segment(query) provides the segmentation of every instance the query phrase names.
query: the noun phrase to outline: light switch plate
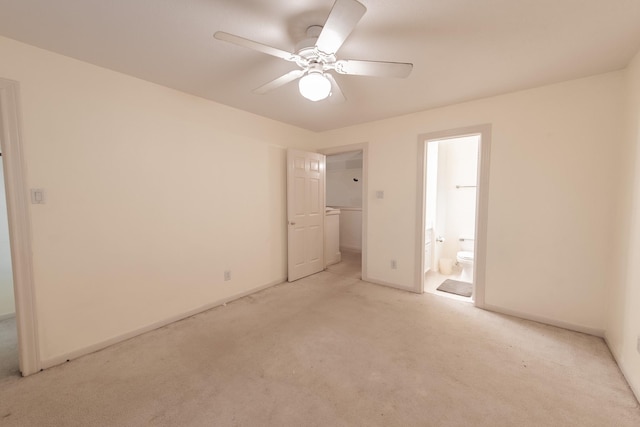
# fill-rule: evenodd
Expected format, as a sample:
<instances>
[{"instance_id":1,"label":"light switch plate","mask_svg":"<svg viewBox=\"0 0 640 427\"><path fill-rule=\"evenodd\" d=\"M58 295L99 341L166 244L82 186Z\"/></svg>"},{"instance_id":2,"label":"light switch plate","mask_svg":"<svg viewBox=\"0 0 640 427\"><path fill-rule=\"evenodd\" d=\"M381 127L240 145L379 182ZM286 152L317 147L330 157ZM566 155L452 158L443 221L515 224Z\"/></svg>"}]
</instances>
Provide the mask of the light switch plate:
<instances>
[{"instance_id":1,"label":"light switch plate","mask_svg":"<svg viewBox=\"0 0 640 427\"><path fill-rule=\"evenodd\" d=\"M384 191L380 190L376 191L376 198L379 199L383 199L384 197Z\"/></svg>"}]
</instances>

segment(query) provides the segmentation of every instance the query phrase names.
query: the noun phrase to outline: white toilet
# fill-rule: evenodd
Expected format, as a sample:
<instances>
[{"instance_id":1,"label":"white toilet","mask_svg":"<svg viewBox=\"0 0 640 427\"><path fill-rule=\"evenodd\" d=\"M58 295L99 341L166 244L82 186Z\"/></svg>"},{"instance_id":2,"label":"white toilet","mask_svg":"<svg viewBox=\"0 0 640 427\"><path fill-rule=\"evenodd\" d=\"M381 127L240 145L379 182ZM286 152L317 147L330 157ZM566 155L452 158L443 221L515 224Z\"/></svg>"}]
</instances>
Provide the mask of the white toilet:
<instances>
[{"instance_id":1,"label":"white toilet","mask_svg":"<svg viewBox=\"0 0 640 427\"><path fill-rule=\"evenodd\" d=\"M473 282L474 246L474 239L471 237L463 237L465 236L459 238L460 250L457 254L456 258L457 262L462 268L462 272L460 277L460 281L471 283Z\"/></svg>"}]
</instances>

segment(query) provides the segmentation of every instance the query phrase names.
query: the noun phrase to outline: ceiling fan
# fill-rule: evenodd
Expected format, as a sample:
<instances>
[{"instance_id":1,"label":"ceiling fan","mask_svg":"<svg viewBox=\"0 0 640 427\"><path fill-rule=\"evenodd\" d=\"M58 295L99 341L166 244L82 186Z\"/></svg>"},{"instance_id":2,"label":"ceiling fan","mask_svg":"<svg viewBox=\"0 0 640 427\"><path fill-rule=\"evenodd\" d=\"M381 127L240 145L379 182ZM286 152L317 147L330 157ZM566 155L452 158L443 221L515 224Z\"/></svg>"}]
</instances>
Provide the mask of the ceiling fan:
<instances>
[{"instance_id":1,"label":"ceiling fan","mask_svg":"<svg viewBox=\"0 0 640 427\"><path fill-rule=\"evenodd\" d=\"M307 38L297 44L295 54L235 35L220 31L213 34L216 39L229 42L280 58L297 64L299 68L275 79L253 90L256 94L263 94L298 79L300 93L306 98L312 101L318 101L329 97L330 102L337 103L345 101L344 95L330 71L334 71L340 74L370 76L405 78L411 73L413 64L407 63L337 59L335 55L366 11L366 7L355 0L336 0L324 26L314 25L307 29Z\"/></svg>"}]
</instances>

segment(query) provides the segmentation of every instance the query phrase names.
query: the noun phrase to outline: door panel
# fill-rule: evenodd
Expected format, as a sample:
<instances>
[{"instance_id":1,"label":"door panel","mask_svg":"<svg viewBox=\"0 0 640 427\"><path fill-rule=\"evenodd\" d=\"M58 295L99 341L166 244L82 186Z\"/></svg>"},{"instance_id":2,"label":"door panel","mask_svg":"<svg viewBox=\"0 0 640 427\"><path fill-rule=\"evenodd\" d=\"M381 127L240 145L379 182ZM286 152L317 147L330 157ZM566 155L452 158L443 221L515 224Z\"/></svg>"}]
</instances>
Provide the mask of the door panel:
<instances>
[{"instance_id":1,"label":"door panel","mask_svg":"<svg viewBox=\"0 0 640 427\"><path fill-rule=\"evenodd\" d=\"M313 226L308 229L310 243L309 247L310 251L309 256L309 260L312 262L320 261L323 253L323 247L322 230L317 226Z\"/></svg>"},{"instance_id":2,"label":"door panel","mask_svg":"<svg viewBox=\"0 0 640 427\"><path fill-rule=\"evenodd\" d=\"M321 210L319 204L322 201L320 197L320 184L319 180L315 179L309 179L310 197L309 215L321 215Z\"/></svg>"},{"instance_id":3,"label":"door panel","mask_svg":"<svg viewBox=\"0 0 640 427\"><path fill-rule=\"evenodd\" d=\"M295 205L294 209L295 213L294 214L295 216L304 215L305 211L305 187L306 183L304 178L300 177L296 177L294 185L295 185L295 196L294 201Z\"/></svg>"},{"instance_id":4,"label":"door panel","mask_svg":"<svg viewBox=\"0 0 640 427\"><path fill-rule=\"evenodd\" d=\"M288 280L293 281L298 279L323 270L324 266L324 255L323 251L324 241L324 218L325 202L324 198L325 178L325 156L320 154L289 149L287 153L287 203L288 225Z\"/></svg>"}]
</instances>

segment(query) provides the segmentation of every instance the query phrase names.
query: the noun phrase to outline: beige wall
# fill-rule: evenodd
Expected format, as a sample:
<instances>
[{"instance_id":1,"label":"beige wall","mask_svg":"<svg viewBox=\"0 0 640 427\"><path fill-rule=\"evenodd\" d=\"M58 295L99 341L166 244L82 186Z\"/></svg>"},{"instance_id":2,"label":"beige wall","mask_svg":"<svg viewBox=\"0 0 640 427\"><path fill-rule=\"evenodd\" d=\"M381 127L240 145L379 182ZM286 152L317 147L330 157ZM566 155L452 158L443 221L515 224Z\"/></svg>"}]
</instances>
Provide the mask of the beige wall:
<instances>
[{"instance_id":1,"label":"beige wall","mask_svg":"<svg viewBox=\"0 0 640 427\"><path fill-rule=\"evenodd\" d=\"M332 146L369 142L369 177L368 232L368 274L371 279L415 289L416 238L420 235L416 225L416 202L418 135L426 133L486 123L492 124L493 137L491 142L486 284L486 304L491 307L600 334L605 328L605 300L610 279L613 225L612 208L616 200L616 164L620 147L623 100L623 72L602 75L476 101L323 133L321 140ZM390 269L390 259L398 259L398 269ZM384 199L374 198L376 190L384 190Z\"/></svg>"},{"instance_id":2,"label":"beige wall","mask_svg":"<svg viewBox=\"0 0 640 427\"><path fill-rule=\"evenodd\" d=\"M19 81L27 186L45 188L47 204L30 206L38 331L41 357L45 366L81 350L264 285L281 281L286 277L285 182L285 152L288 145L304 149L314 146L312 133L0 37L0 77ZM223 282L224 269L232 270L232 281Z\"/></svg>"},{"instance_id":3,"label":"beige wall","mask_svg":"<svg viewBox=\"0 0 640 427\"><path fill-rule=\"evenodd\" d=\"M0 320L15 313L12 270L7 217L6 197L4 183L4 170L1 156L0 159Z\"/></svg>"},{"instance_id":4,"label":"beige wall","mask_svg":"<svg viewBox=\"0 0 640 427\"><path fill-rule=\"evenodd\" d=\"M362 207L362 167L358 168L342 169L331 169L327 166L326 175L326 202L327 206L345 207ZM354 182L354 178L359 180Z\"/></svg>"},{"instance_id":5,"label":"beige wall","mask_svg":"<svg viewBox=\"0 0 640 427\"><path fill-rule=\"evenodd\" d=\"M30 205L40 355L45 364L137 330L286 278L285 176L284 153L287 146L308 150L330 140L333 146L369 141L368 266L371 279L415 289L417 154L419 134L491 122L492 127L486 291L488 306L597 333L607 327L607 336L624 369L638 378L639 364L634 348L640 309L632 301L640 300L637 260L640 249L639 218L640 161L636 153L635 168L620 168L621 162L637 152L640 117L640 60L627 72L611 73L318 134L314 134L0 37L0 77L19 81L28 187L44 187L48 198L45 205ZM614 272L623 271L607 322L605 303ZM627 86L633 89L627 138L623 140L624 96ZM223 270L232 269L232 282L223 282ZM375 199L375 190L385 190L385 199ZM625 258L625 270L612 262ZM391 271L389 260L396 259L398 268ZM620 184L627 182L627 192L619 193ZM629 230L631 239L621 238Z\"/></svg>"},{"instance_id":6,"label":"beige wall","mask_svg":"<svg viewBox=\"0 0 640 427\"><path fill-rule=\"evenodd\" d=\"M362 212L361 208L342 208L340 216L340 234L339 238L340 242L340 248L343 249L361 252L362 250Z\"/></svg>"},{"instance_id":7,"label":"beige wall","mask_svg":"<svg viewBox=\"0 0 640 427\"><path fill-rule=\"evenodd\" d=\"M615 252L617 261L609 306L609 319L606 335L607 341L620 366L637 396L640 396L640 354L637 348L637 341L640 337L640 54L639 52L626 71L627 114L625 141L626 150L620 158L621 181L620 186L622 190L616 222L619 226L618 231L618 246Z\"/></svg>"}]
</instances>

